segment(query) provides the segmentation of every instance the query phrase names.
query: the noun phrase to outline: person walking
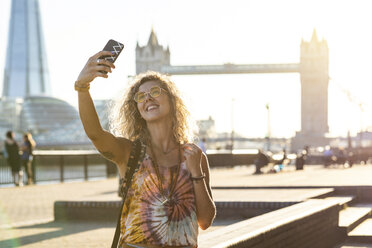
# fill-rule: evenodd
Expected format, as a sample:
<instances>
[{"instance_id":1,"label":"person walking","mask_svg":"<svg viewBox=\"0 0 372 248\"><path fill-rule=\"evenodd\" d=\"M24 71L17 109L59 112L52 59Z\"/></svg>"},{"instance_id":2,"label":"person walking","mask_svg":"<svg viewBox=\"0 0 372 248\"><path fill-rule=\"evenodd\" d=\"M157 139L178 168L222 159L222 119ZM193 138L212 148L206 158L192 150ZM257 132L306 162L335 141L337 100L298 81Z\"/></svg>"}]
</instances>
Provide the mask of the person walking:
<instances>
[{"instance_id":1,"label":"person walking","mask_svg":"<svg viewBox=\"0 0 372 248\"><path fill-rule=\"evenodd\" d=\"M97 77L107 78L115 67L111 62L99 58L103 56L110 56L111 52L101 51L90 58L80 73L75 84L75 88L78 92L79 113L85 132L99 152L117 165L121 179L126 174L128 159L132 149L134 141L139 140L145 149L145 156L139 160L139 167L133 176L132 182L123 206L120 219L120 234L118 247L176 247L193 248L197 247L198 228L206 229L212 224L216 211L212 196L209 180L209 167L207 157L196 144L188 142L191 140L189 125L187 121L189 113L181 98L175 85L168 76L155 72L149 72L137 75L128 90L112 109L111 124L112 133L103 129L100 124L92 99L89 92L91 82Z\"/></svg>"},{"instance_id":2,"label":"person walking","mask_svg":"<svg viewBox=\"0 0 372 248\"><path fill-rule=\"evenodd\" d=\"M198 144L198 145L202 151L202 152L206 154L207 149L206 148L206 138L203 137L199 143Z\"/></svg>"},{"instance_id":3,"label":"person walking","mask_svg":"<svg viewBox=\"0 0 372 248\"><path fill-rule=\"evenodd\" d=\"M261 168L262 168L267 165L268 165L269 161L269 157L268 157L261 148L260 150L259 148L257 157L254 162L256 170L255 170L254 174L262 174Z\"/></svg>"},{"instance_id":4,"label":"person walking","mask_svg":"<svg viewBox=\"0 0 372 248\"><path fill-rule=\"evenodd\" d=\"M32 137L31 133L25 133L23 137L23 142L21 146L22 153L21 157L21 161L24 169L26 171L27 177L27 183L28 185L33 184L33 172L32 168L33 154L33 150L36 145L36 144Z\"/></svg>"},{"instance_id":5,"label":"person walking","mask_svg":"<svg viewBox=\"0 0 372 248\"><path fill-rule=\"evenodd\" d=\"M10 167L12 172L13 182L16 186L23 186L23 172L21 168L20 157L19 151L19 147L17 143L14 138L14 134L11 130L6 133L6 139L4 143L5 149L8 157L7 158L7 162Z\"/></svg>"}]
</instances>

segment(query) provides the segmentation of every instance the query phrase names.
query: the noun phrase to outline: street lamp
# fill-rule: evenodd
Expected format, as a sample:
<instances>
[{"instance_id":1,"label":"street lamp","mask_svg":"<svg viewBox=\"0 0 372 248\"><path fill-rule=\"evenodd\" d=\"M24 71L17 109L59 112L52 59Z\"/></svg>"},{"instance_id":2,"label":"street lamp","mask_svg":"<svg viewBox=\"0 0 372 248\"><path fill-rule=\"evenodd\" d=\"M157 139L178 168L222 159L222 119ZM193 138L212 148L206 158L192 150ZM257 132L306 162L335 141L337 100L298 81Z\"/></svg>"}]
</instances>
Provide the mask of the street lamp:
<instances>
[{"instance_id":1,"label":"street lamp","mask_svg":"<svg viewBox=\"0 0 372 248\"><path fill-rule=\"evenodd\" d=\"M352 95L350 91L345 89L341 89L346 95L350 103L356 104L359 107L360 111L360 133L359 142L359 146L362 147L363 131L363 113L365 108L365 104L359 100L354 96Z\"/></svg>"},{"instance_id":2,"label":"street lamp","mask_svg":"<svg viewBox=\"0 0 372 248\"><path fill-rule=\"evenodd\" d=\"M364 107L363 103L359 103L358 106L360 110L360 138L359 136L360 140L360 147L364 146L363 145L362 142L363 144L363 117Z\"/></svg>"},{"instance_id":3,"label":"street lamp","mask_svg":"<svg viewBox=\"0 0 372 248\"><path fill-rule=\"evenodd\" d=\"M231 138L230 136L231 140L231 148L230 146L231 152L232 152L234 148L234 102L235 100L236 99L232 98L231 111Z\"/></svg>"},{"instance_id":4,"label":"street lamp","mask_svg":"<svg viewBox=\"0 0 372 248\"><path fill-rule=\"evenodd\" d=\"M267 110L267 137L266 135L267 143L267 150L270 151L271 147L270 141L271 133L270 116L270 107L268 102L265 106Z\"/></svg>"}]
</instances>

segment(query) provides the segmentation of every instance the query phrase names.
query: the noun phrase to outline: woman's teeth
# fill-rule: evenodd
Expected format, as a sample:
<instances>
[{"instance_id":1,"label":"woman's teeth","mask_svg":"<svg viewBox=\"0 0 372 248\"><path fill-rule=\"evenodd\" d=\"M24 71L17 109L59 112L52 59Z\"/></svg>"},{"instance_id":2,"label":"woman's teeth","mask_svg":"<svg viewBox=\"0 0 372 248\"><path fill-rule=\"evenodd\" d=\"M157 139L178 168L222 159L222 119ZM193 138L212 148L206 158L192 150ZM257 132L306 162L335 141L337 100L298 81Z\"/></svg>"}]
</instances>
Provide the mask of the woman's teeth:
<instances>
[{"instance_id":1,"label":"woman's teeth","mask_svg":"<svg viewBox=\"0 0 372 248\"><path fill-rule=\"evenodd\" d=\"M148 107L147 110L148 111L158 108L156 107L158 106L152 105Z\"/></svg>"}]
</instances>

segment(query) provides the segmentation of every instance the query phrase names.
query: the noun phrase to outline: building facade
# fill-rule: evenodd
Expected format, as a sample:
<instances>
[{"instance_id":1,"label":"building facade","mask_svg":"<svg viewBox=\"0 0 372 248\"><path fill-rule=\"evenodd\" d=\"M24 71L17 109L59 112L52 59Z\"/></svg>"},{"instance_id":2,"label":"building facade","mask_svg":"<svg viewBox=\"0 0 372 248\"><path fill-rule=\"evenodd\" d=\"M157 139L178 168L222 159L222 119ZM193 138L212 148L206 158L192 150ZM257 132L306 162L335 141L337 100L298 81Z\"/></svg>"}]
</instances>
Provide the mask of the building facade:
<instances>
[{"instance_id":1,"label":"building facade","mask_svg":"<svg viewBox=\"0 0 372 248\"><path fill-rule=\"evenodd\" d=\"M166 49L158 43L158 39L153 29L152 30L148 41L146 46L139 46L138 41L136 48L136 74L150 70L157 71L161 71L161 66L170 66L170 56L169 45Z\"/></svg>"}]
</instances>

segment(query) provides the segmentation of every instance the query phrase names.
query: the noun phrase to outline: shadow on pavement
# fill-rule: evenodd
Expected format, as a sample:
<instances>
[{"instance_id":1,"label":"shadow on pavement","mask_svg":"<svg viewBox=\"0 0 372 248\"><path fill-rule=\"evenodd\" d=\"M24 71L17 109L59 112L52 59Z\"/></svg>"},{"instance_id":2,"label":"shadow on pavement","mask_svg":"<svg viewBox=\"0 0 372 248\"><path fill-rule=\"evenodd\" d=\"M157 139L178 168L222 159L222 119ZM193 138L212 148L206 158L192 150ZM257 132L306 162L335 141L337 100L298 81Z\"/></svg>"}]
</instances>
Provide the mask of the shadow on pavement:
<instances>
[{"instance_id":1,"label":"shadow on pavement","mask_svg":"<svg viewBox=\"0 0 372 248\"><path fill-rule=\"evenodd\" d=\"M116 225L112 222L57 222L53 221L48 223L18 227L10 229L2 229L1 232L6 234L8 231L8 238L11 233L16 233L18 237L0 240L0 247L4 248L7 247L16 247L33 244L44 241L65 236L86 232L101 228L114 228Z\"/></svg>"}]
</instances>

